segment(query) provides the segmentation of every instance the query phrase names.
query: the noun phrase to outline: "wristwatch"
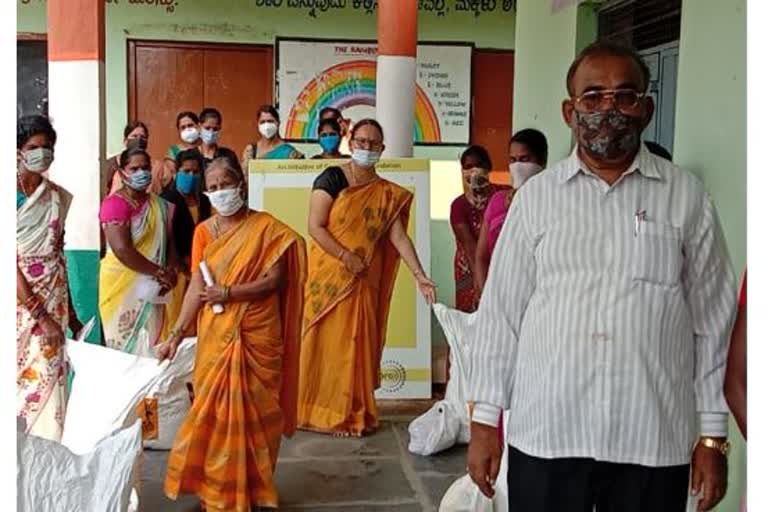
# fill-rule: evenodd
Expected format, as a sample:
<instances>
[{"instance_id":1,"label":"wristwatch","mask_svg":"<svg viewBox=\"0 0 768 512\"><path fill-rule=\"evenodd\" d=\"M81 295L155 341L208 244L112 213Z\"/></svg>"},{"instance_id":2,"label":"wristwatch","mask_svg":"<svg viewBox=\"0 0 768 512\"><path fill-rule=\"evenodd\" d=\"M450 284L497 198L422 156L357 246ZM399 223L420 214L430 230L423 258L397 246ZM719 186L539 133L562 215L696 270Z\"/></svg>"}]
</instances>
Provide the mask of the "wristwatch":
<instances>
[{"instance_id":1,"label":"wristwatch","mask_svg":"<svg viewBox=\"0 0 768 512\"><path fill-rule=\"evenodd\" d=\"M729 441L725 440L719 440L714 438L708 437L701 437L698 443L708 448L714 449L720 452L722 455L727 457L730 447Z\"/></svg>"}]
</instances>

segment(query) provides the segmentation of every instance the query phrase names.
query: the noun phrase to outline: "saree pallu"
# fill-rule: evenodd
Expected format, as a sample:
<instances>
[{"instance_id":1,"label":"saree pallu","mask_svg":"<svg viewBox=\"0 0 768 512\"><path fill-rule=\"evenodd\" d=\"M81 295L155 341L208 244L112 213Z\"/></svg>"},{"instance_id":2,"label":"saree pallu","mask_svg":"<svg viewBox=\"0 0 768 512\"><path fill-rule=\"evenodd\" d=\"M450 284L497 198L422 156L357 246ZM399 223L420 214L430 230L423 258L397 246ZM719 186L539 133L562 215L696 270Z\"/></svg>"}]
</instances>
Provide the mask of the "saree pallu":
<instances>
[{"instance_id":1,"label":"saree pallu","mask_svg":"<svg viewBox=\"0 0 768 512\"><path fill-rule=\"evenodd\" d=\"M255 158L261 159L303 159L304 155L288 143L281 144L262 156L260 155Z\"/></svg>"},{"instance_id":2,"label":"saree pallu","mask_svg":"<svg viewBox=\"0 0 768 512\"><path fill-rule=\"evenodd\" d=\"M400 257L388 237L389 229L397 218L407 227L413 195L409 191L381 178L370 184L344 189L333 203L329 216L328 229L339 243L362 258L368 265L366 273L359 277L348 272L342 262L325 252L315 243L311 244L309 256L309 273L305 295L304 327L300 364L299 408L299 428L327 433L341 432L359 435L379 427L374 392L380 385L380 362L386 335L388 313Z\"/></svg>"},{"instance_id":3,"label":"saree pallu","mask_svg":"<svg viewBox=\"0 0 768 512\"><path fill-rule=\"evenodd\" d=\"M44 179L35 192L17 211L17 264L35 294L44 301L46 310L65 333L68 323L68 286L63 244L64 225L71 199L71 194ZM66 381L67 367L63 347L51 348L43 343L43 331L39 324L22 305L17 303L16 311L17 331L17 416L25 420L27 433L55 441L60 441L63 429L67 396Z\"/></svg>"},{"instance_id":4,"label":"saree pallu","mask_svg":"<svg viewBox=\"0 0 768 512\"><path fill-rule=\"evenodd\" d=\"M210 306L203 306L198 317L198 343L193 381L195 397L191 410L179 431L169 458L165 487L166 495L174 500L180 493L196 493L209 510L249 511L256 506L278 507L277 493L273 479L282 434L292 435L295 430L299 347L304 283L306 275L306 247L301 237L268 214L252 212L241 224L210 243L205 249L204 259L217 283L232 286L255 281L284 256L286 282L280 291L254 301L227 303L222 314L214 315Z\"/></svg>"},{"instance_id":5,"label":"saree pallu","mask_svg":"<svg viewBox=\"0 0 768 512\"><path fill-rule=\"evenodd\" d=\"M99 281L99 308L103 325L106 346L126 352L153 357L151 349L158 342L164 323L164 305L150 303L141 296L141 291L153 277L136 273L119 261L110 248L101 262ZM147 200L140 208L140 212L132 217L130 226L131 236L136 250L146 258L163 267L166 263L172 213L172 205L152 193Z\"/></svg>"}]
</instances>

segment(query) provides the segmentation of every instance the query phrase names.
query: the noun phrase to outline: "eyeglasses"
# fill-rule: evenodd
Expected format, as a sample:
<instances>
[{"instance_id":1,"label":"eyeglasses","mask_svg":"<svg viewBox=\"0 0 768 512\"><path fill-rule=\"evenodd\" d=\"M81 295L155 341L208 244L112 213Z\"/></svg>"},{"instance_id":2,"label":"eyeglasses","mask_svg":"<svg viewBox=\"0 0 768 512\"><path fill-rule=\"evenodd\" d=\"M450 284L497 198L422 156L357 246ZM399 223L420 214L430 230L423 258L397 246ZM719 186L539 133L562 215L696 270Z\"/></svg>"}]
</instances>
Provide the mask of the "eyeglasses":
<instances>
[{"instance_id":1,"label":"eyeglasses","mask_svg":"<svg viewBox=\"0 0 768 512\"><path fill-rule=\"evenodd\" d=\"M383 146L382 142L375 140L359 138L355 138L351 140L355 145L360 147L364 149L366 148L374 150L379 149Z\"/></svg>"},{"instance_id":2,"label":"eyeglasses","mask_svg":"<svg viewBox=\"0 0 768 512\"><path fill-rule=\"evenodd\" d=\"M610 90L589 91L574 99L574 102L578 109L584 111L596 111L604 104L606 100L611 99L616 108L623 111L629 111L635 109L639 104L641 99L645 97L645 93L640 93L632 89L614 89Z\"/></svg>"}]
</instances>

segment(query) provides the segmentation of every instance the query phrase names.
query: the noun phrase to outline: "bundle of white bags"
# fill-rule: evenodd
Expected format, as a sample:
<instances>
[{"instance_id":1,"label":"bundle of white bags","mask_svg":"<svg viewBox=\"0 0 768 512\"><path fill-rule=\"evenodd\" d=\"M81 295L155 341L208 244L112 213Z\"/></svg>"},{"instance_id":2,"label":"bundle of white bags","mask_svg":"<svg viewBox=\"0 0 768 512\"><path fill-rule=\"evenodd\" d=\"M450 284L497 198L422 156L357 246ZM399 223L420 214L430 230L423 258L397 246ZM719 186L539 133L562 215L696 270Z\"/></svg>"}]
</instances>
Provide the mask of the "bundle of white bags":
<instances>
[{"instance_id":1,"label":"bundle of white bags","mask_svg":"<svg viewBox=\"0 0 768 512\"><path fill-rule=\"evenodd\" d=\"M65 511L72 512L124 512L138 509L142 445L141 424L136 415L137 406L146 396L158 399L158 438L146 445L168 449L172 443L179 425L189 409L189 399L186 387L194 364L196 339L187 339L181 344L173 361L160 364L153 356L130 354L87 343L68 341L66 351L75 372L73 387L69 400L61 444L26 435L22 428L18 435L19 454L17 470L18 510L32 512Z\"/></svg>"},{"instance_id":2,"label":"bundle of white bags","mask_svg":"<svg viewBox=\"0 0 768 512\"><path fill-rule=\"evenodd\" d=\"M444 399L435 403L429 411L412 421L409 427L410 440L408 449L411 453L426 456L440 452L457 444L465 444L469 442L469 412L466 396L466 385L468 377L469 349L467 337L462 334L474 325L475 315L448 308L441 304L434 304L433 310L444 331L450 350L451 372Z\"/></svg>"},{"instance_id":3,"label":"bundle of white bags","mask_svg":"<svg viewBox=\"0 0 768 512\"><path fill-rule=\"evenodd\" d=\"M409 426L410 441L409 451L419 455L428 456L449 448L458 443L465 444L469 442L470 434L470 419L467 398L467 389L470 360L470 333L474 326L476 315L462 312L436 303L433 310L444 332L450 348L451 371L444 400L439 401L427 412L414 420ZM493 500L485 497L467 475L456 480L446 492L439 506L439 512L508 512L507 487L507 452L505 443ZM505 439L507 421L505 416Z\"/></svg>"}]
</instances>

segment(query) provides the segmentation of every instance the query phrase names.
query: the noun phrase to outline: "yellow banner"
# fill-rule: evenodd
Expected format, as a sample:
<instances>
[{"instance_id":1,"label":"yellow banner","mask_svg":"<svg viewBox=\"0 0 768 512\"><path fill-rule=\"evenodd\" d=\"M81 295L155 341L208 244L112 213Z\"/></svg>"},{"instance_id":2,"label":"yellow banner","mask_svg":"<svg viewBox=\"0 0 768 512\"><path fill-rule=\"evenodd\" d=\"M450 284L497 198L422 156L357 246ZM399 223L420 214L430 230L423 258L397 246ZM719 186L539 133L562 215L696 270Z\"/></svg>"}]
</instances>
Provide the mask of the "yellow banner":
<instances>
[{"instance_id":1,"label":"yellow banner","mask_svg":"<svg viewBox=\"0 0 768 512\"><path fill-rule=\"evenodd\" d=\"M289 160L249 160L248 168L249 174L276 174L295 173L318 174L330 166L338 166L349 163L350 159ZM375 166L378 173L397 172L429 172L430 164L428 159L398 158L396 159L383 159Z\"/></svg>"}]
</instances>

